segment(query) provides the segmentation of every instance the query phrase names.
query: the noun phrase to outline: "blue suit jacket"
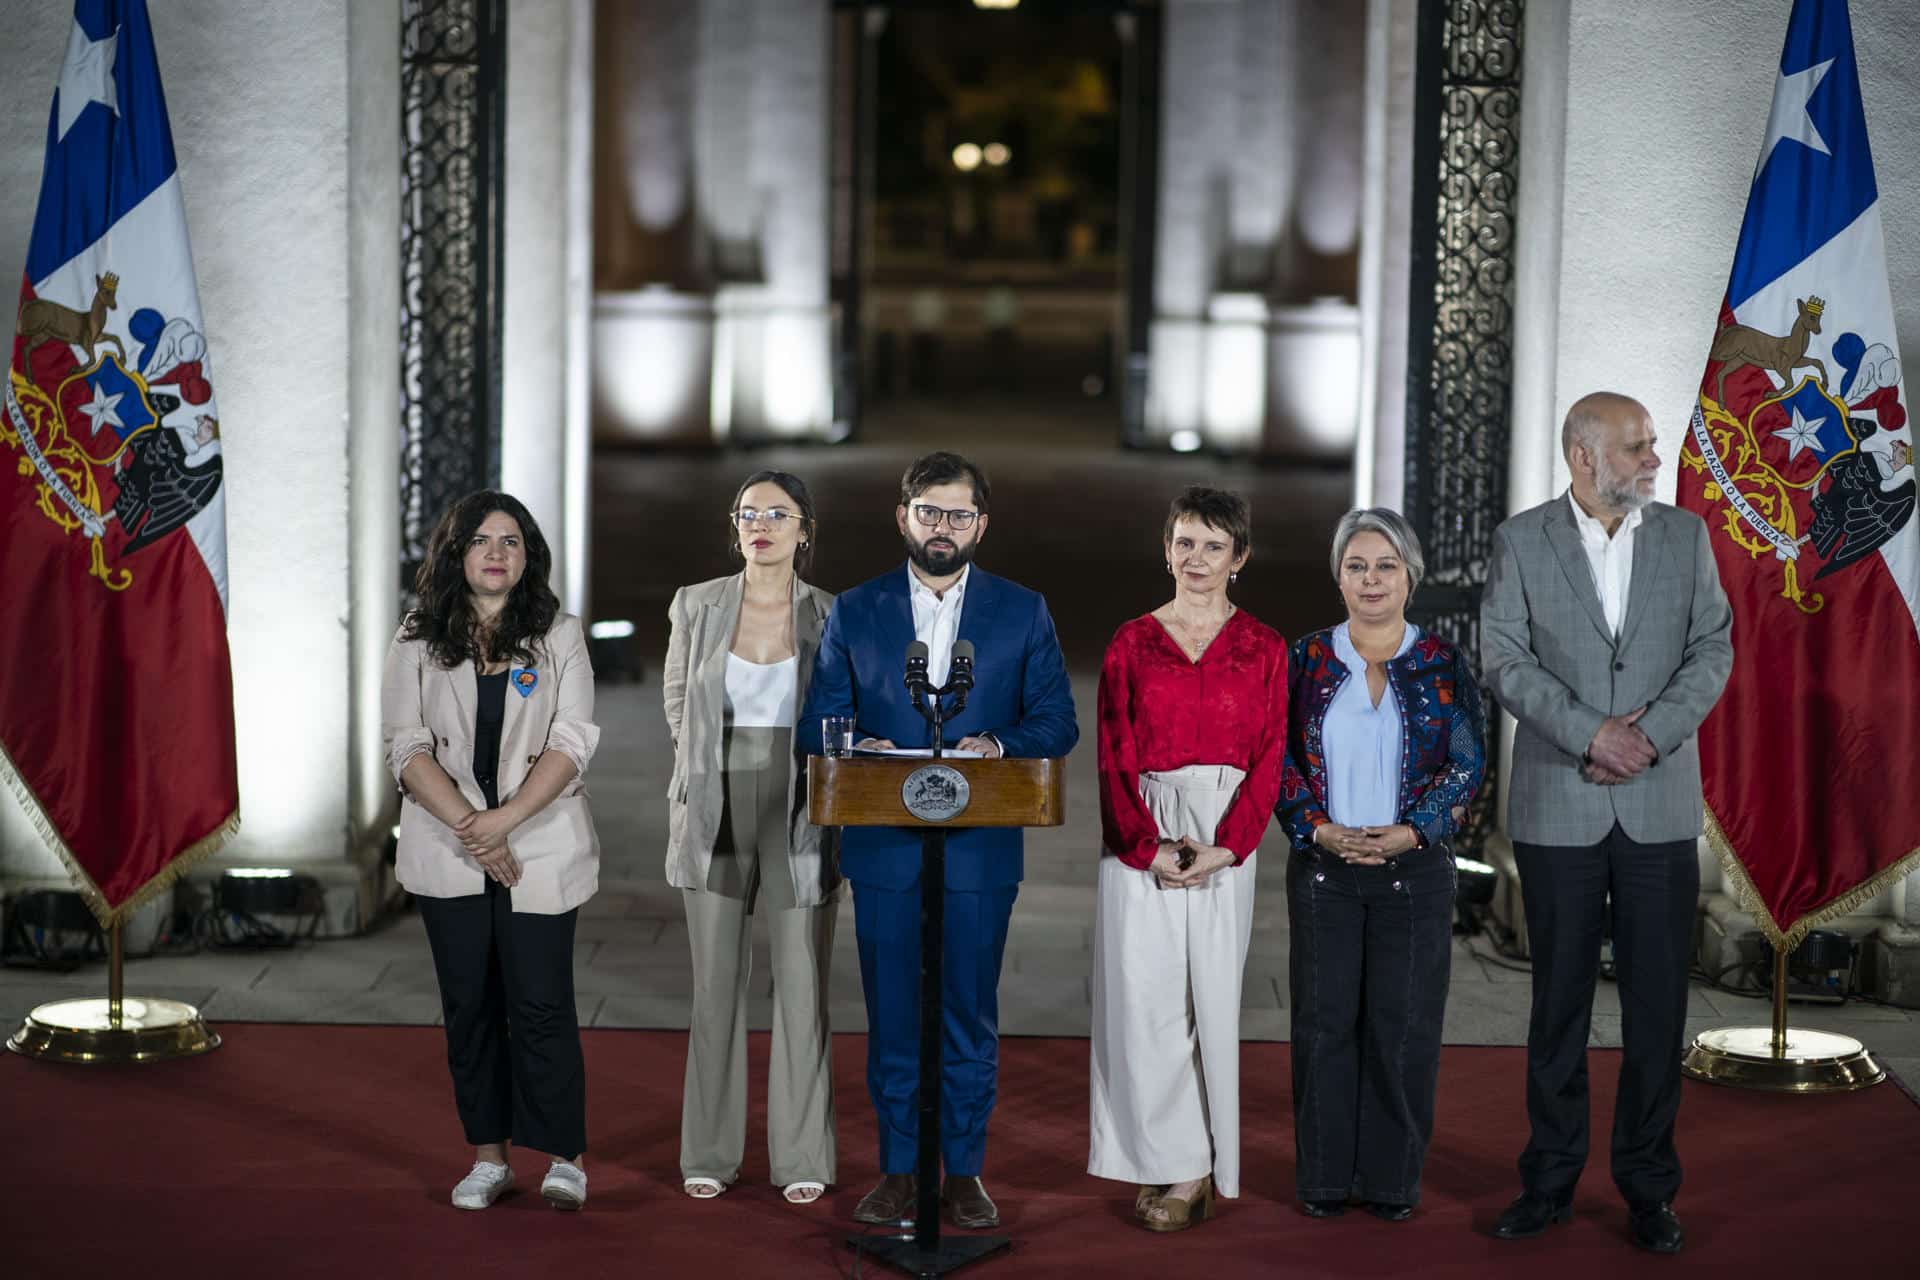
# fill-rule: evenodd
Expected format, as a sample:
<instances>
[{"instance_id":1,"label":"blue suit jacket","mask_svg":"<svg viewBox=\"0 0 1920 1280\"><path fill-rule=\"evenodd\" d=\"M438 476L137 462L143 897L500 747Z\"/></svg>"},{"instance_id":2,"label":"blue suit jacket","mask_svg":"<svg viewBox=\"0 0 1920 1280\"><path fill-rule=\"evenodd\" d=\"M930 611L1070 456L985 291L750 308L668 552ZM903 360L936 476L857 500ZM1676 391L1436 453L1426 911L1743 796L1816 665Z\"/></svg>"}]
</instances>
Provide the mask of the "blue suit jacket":
<instances>
[{"instance_id":1,"label":"blue suit jacket","mask_svg":"<svg viewBox=\"0 0 1920 1280\"><path fill-rule=\"evenodd\" d=\"M973 566L969 577L956 637L974 643L976 684L961 715L944 724L947 746L968 735L992 732L1008 757L1064 757L1077 744L1078 730L1069 681L1051 617L1039 594ZM839 595L822 636L799 727L803 750L818 754L823 716L854 716L857 736L889 739L903 747L930 746L930 726L913 707L903 681L905 650L916 639L905 566ZM840 843L840 870L849 880L883 889L904 890L918 886L922 839L918 830L898 828L845 828ZM946 888L973 891L1020 882L1023 875L1023 834L1019 828L953 829L947 840Z\"/></svg>"}]
</instances>

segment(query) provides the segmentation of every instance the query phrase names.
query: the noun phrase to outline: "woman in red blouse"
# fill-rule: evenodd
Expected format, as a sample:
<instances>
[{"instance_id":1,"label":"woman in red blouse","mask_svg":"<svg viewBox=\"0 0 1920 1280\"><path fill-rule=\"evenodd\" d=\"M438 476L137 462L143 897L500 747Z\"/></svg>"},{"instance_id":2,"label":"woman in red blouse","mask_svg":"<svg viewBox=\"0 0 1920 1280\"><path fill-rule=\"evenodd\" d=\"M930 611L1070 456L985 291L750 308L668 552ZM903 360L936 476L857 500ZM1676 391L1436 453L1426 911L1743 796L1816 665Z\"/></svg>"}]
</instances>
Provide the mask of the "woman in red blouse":
<instances>
[{"instance_id":1,"label":"woman in red blouse","mask_svg":"<svg viewBox=\"0 0 1920 1280\"><path fill-rule=\"evenodd\" d=\"M1195 486L1174 500L1165 528L1165 552L1176 590L1169 603L1120 627L1106 652L1099 689L1099 762L1104 854L1099 868L1094 950L1090 1173L1140 1185L1135 1210L1148 1229L1172 1232L1212 1215L1215 1197L1239 1194L1238 1056L1242 973L1250 935L1257 849L1279 793L1286 741L1287 646L1280 635L1230 603L1227 590L1250 555L1249 507L1234 493Z\"/></svg>"}]
</instances>

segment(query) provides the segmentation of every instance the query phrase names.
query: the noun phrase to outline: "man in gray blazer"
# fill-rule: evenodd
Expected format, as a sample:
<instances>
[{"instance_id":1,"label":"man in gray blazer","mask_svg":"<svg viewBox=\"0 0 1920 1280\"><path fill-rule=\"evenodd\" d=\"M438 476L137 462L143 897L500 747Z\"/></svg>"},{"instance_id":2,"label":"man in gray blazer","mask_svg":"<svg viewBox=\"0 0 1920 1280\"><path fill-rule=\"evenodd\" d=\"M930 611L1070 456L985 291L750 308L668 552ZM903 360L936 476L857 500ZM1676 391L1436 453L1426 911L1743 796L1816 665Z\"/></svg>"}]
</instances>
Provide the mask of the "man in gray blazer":
<instances>
[{"instance_id":1,"label":"man in gray blazer","mask_svg":"<svg viewBox=\"0 0 1920 1280\"><path fill-rule=\"evenodd\" d=\"M1659 463L1647 410L1629 397L1599 391L1574 403L1561 439L1573 478L1569 492L1500 525L1481 615L1485 682L1517 721L1507 813L1521 879L1533 968L1527 1095L1531 1138L1519 1162L1523 1193L1499 1218L1495 1236L1522 1239L1566 1220L1588 1149L1587 1039L1609 899L1624 1048L1611 1142L1611 1175L1628 1204L1633 1243L1656 1252L1678 1252L1684 1237L1670 1206L1681 1180L1673 1136L1679 1103L1685 1008L1699 880L1696 845L1703 824L1697 731L1721 693L1730 672L1732 619L1702 519L1650 498Z\"/></svg>"}]
</instances>

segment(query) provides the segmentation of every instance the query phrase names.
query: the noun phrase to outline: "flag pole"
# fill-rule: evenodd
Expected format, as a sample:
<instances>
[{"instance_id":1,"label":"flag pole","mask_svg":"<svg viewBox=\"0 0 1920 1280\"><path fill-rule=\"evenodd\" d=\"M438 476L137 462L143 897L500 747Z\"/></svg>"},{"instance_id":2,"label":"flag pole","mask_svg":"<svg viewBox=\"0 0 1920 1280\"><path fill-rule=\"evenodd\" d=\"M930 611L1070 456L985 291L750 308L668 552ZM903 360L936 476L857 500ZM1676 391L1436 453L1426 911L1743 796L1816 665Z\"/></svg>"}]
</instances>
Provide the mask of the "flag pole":
<instances>
[{"instance_id":1,"label":"flag pole","mask_svg":"<svg viewBox=\"0 0 1920 1280\"><path fill-rule=\"evenodd\" d=\"M1682 1067L1685 1075L1707 1083L1766 1091L1808 1095L1840 1094L1870 1087L1884 1080L1886 1073L1860 1041L1842 1034L1804 1029L1788 1030L1789 948L1777 942L1773 946L1771 1025L1721 1028L1700 1032L1685 1052Z\"/></svg>"},{"instance_id":2,"label":"flag pole","mask_svg":"<svg viewBox=\"0 0 1920 1280\"><path fill-rule=\"evenodd\" d=\"M116 918L109 929L108 1016L110 1030L123 1030L124 965L123 923Z\"/></svg>"},{"instance_id":3,"label":"flag pole","mask_svg":"<svg viewBox=\"0 0 1920 1280\"><path fill-rule=\"evenodd\" d=\"M1787 1051L1787 996L1788 952L1777 945L1774 949L1774 960L1772 994L1772 1033L1770 1047L1772 1056L1776 1061L1785 1059Z\"/></svg>"},{"instance_id":4,"label":"flag pole","mask_svg":"<svg viewBox=\"0 0 1920 1280\"><path fill-rule=\"evenodd\" d=\"M123 1064L165 1060L201 1055L221 1046L221 1037L206 1024L195 1006L175 1000L124 995L124 923L117 917L108 927L108 993L105 999L91 998L56 1001L36 1006L5 1045L8 1049L23 1056L49 1061L83 1064Z\"/></svg>"}]
</instances>

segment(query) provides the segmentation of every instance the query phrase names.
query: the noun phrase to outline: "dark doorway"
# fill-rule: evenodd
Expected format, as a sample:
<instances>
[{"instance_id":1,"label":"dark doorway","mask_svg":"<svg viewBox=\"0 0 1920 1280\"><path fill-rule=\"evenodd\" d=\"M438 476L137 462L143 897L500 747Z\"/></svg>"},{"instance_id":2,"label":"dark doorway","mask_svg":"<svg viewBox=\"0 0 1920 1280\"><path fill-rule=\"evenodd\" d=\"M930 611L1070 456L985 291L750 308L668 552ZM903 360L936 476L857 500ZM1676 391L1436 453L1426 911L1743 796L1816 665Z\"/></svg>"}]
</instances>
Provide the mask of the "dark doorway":
<instances>
[{"instance_id":1,"label":"dark doorway","mask_svg":"<svg viewBox=\"0 0 1920 1280\"><path fill-rule=\"evenodd\" d=\"M1126 435L1128 357L1144 345L1150 278L1135 269L1151 256L1153 69L1142 61L1143 27L1157 33L1157 9L1103 0L990 8L964 0L899 0L889 4L837 4L833 294L840 311L837 416L848 431L880 443L950 436L954 429L1108 448Z\"/></svg>"}]
</instances>

